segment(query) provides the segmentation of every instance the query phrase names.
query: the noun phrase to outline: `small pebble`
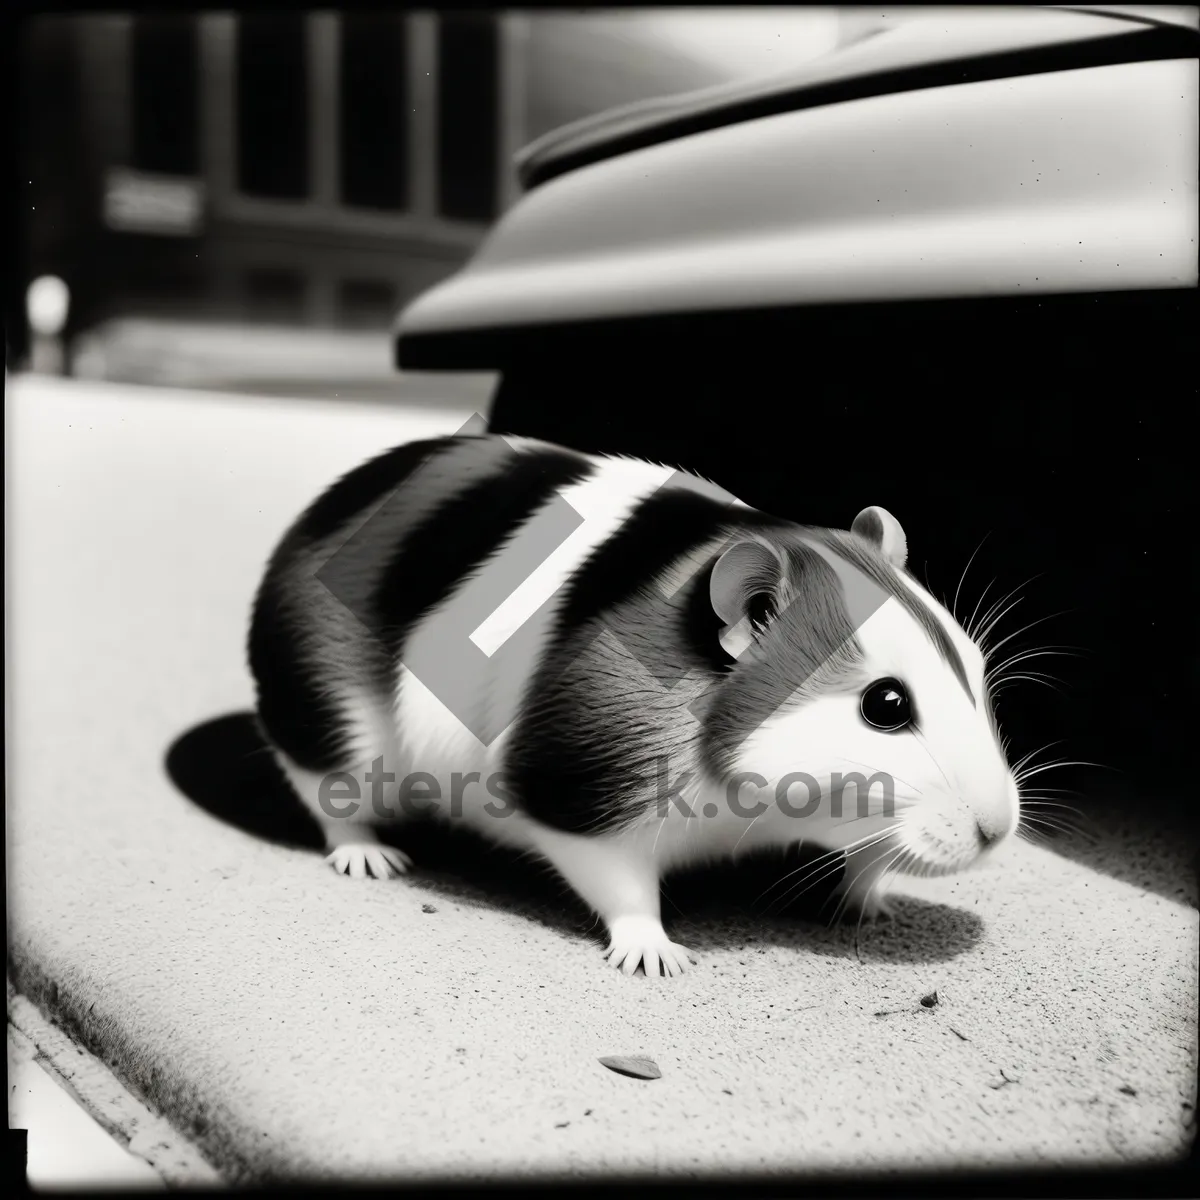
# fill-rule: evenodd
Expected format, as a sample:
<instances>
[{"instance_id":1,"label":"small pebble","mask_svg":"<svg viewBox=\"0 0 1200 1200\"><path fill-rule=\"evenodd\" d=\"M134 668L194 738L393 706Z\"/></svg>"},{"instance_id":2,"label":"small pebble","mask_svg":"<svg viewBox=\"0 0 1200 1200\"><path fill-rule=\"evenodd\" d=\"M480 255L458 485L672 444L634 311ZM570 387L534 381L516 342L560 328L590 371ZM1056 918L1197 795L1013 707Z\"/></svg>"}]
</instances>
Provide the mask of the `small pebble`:
<instances>
[{"instance_id":1,"label":"small pebble","mask_svg":"<svg viewBox=\"0 0 1200 1200\"><path fill-rule=\"evenodd\" d=\"M422 905L422 912L429 914L436 913L438 910L432 904L426 903Z\"/></svg>"},{"instance_id":2,"label":"small pebble","mask_svg":"<svg viewBox=\"0 0 1200 1200\"><path fill-rule=\"evenodd\" d=\"M621 1056L601 1057L598 1061L603 1065L614 1072L634 1078L649 1080L661 1078L661 1071L655 1062L649 1058Z\"/></svg>"},{"instance_id":3,"label":"small pebble","mask_svg":"<svg viewBox=\"0 0 1200 1200\"><path fill-rule=\"evenodd\" d=\"M939 1004L937 991L934 991L921 998L920 1003L923 1007L931 1008Z\"/></svg>"}]
</instances>

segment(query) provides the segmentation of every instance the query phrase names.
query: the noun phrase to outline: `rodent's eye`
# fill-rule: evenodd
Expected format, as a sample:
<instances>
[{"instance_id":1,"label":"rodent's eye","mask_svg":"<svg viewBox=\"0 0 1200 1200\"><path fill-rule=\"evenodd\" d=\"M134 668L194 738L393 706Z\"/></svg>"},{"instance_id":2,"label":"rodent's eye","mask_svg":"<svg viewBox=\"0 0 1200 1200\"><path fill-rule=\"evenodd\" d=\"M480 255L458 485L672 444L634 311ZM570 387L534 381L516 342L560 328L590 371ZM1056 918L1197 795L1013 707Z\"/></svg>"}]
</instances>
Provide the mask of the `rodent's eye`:
<instances>
[{"instance_id":1,"label":"rodent's eye","mask_svg":"<svg viewBox=\"0 0 1200 1200\"><path fill-rule=\"evenodd\" d=\"M752 596L747 607L747 617L753 627L759 630L763 630L775 614L774 600L771 594L767 592L760 592Z\"/></svg>"},{"instance_id":2,"label":"rodent's eye","mask_svg":"<svg viewBox=\"0 0 1200 1200\"><path fill-rule=\"evenodd\" d=\"M911 724L913 717L911 703L906 689L901 682L893 678L887 678L873 682L863 693L860 700L860 711L864 720L874 728L889 732L900 731Z\"/></svg>"}]
</instances>

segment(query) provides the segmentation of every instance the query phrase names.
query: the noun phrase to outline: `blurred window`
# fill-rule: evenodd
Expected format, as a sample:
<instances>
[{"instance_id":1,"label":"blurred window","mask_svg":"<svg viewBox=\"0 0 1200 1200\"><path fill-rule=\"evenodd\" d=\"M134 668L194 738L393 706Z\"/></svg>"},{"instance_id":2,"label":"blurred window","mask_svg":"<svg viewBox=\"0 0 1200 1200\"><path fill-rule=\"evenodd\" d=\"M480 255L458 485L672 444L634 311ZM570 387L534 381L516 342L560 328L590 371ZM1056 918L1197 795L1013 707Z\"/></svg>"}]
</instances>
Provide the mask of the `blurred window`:
<instances>
[{"instance_id":1,"label":"blurred window","mask_svg":"<svg viewBox=\"0 0 1200 1200\"><path fill-rule=\"evenodd\" d=\"M244 14L239 19L236 60L237 174L239 190L249 195L282 199L305 199L309 193L309 96L305 14L279 14Z\"/></svg>"},{"instance_id":2,"label":"blurred window","mask_svg":"<svg viewBox=\"0 0 1200 1200\"><path fill-rule=\"evenodd\" d=\"M247 315L261 321L294 324L303 320L305 307L306 281L301 273L291 268L251 268L245 275L245 290Z\"/></svg>"},{"instance_id":3,"label":"blurred window","mask_svg":"<svg viewBox=\"0 0 1200 1200\"><path fill-rule=\"evenodd\" d=\"M131 50L132 166L143 171L193 176L199 172L199 124L198 113L199 79L198 39L195 18L190 15L136 15L133 20Z\"/></svg>"},{"instance_id":4,"label":"blurred window","mask_svg":"<svg viewBox=\"0 0 1200 1200\"><path fill-rule=\"evenodd\" d=\"M439 16L437 44L437 118L438 207L441 217L469 221L491 221L498 210L498 60L499 38L494 14L446 13Z\"/></svg>"},{"instance_id":5,"label":"blurred window","mask_svg":"<svg viewBox=\"0 0 1200 1200\"><path fill-rule=\"evenodd\" d=\"M390 283L371 280L345 280L340 284L338 298L339 319L344 326L357 329L387 329L394 318L397 301L396 289Z\"/></svg>"},{"instance_id":6,"label":"blurred window","mask_svg":"<svg viewBox=\"0 0 1200 1200\"><path fill-rule=\"evenodd\" d=\"M406 20L403 15L342 13L341 17L340 84L340 184L342 204L382 209L404 209L408 203L408 66Z\"/></svg>"}]
</instances>

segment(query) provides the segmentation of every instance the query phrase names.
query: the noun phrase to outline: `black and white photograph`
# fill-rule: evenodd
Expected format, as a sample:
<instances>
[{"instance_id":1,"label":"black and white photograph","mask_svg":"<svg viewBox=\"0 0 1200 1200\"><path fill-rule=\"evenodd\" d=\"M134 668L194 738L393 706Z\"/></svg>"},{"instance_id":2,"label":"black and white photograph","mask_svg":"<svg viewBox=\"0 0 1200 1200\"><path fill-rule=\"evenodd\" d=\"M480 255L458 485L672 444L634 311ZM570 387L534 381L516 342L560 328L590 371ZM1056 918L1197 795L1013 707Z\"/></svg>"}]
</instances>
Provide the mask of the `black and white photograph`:
<instances>
[{"instance_id":1,"label":"black and white photograph","mask_svg":"<svg viewBox=\"0 0 1200 1200\"><path fill-rule=\"evenodd\" d=\"M1195 1196L1200 936L1196 495L1200 5L1104 5L76 8L24 3L5 10L0 71L5 91L6 887L10 1182L44 1192L361 1188L609 1194L614 1187L746 1195Z\"/></svg>"}]
</instances>

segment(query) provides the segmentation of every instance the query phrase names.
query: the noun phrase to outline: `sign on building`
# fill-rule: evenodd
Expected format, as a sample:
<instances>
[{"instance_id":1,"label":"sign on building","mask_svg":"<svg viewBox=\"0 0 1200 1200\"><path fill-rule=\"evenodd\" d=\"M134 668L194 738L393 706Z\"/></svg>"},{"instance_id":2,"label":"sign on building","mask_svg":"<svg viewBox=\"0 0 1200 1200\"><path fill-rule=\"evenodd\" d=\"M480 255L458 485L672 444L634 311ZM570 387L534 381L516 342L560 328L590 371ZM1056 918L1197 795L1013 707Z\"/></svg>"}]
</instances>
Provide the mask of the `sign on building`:
<instances>
[{"instance_id":1,"label":"sign on building","mask_svg":"<svg viewBox=\"0 0 1200 1200\"><path fill-rule=\"evenodd\" d=\"M104 222L113 231L174 236L193 236L199 233L202 226L204 205L204 186L201 181L156 175L124 168L111 168L106 175L104 193Z\"/></svg>"}]
</instances>

